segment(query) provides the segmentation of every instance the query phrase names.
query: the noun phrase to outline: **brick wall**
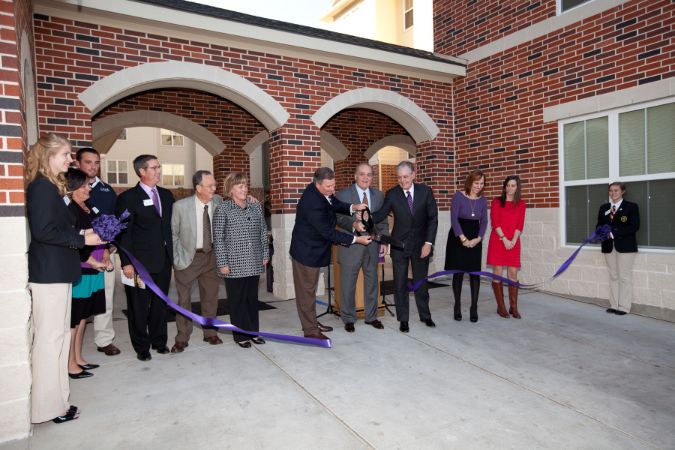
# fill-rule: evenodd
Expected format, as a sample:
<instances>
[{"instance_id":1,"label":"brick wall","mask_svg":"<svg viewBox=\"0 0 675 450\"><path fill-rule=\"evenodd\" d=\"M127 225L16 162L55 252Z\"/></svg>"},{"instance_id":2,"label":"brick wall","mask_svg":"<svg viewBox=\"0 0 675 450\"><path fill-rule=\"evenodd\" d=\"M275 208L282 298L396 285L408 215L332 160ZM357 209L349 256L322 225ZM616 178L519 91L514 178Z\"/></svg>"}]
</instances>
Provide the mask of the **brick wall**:
<instances>
[{"instance_id":1,"label":"brick wall","mask_svg":"<svg viewBox=\"0 0 675 450\"><path fill-rule=\"evenodd\" d=\"M503 176L517 172L523 179L524 196L530 205L541 207L558 207L559 173L557 123L543 123L543 108L596 95L617 91L671 77L675 74L675 45L672 25L675 14L675 3L668 1L641 0L628 2L565 28L469 65L466 77L455 84L456 93L457 183L461 183L465 173L478 166L487 172L487 196L497 195ZM443 11L453 0L436 0L436 7ZM436 50L446 53L455 50L458 46L448 44Z\"/></svg>"},{"instance_id":2,"label":"brick wall","mask_svg":"<svg viewBox=\"0 0 675 450\"><path fill-rule=\"evenodd\" d=\"M442 131L435 141L440 153L432 149L434 162L424 168L424 175L433 183L447 184L452 175L451 134L452 113L450 109L452 88L450 84L289 57L229 47L92 23L85 23L66 18L34 15L35 29L39 109L39 120L42 132L57 131L69 137L78 146L91 142L91 114L78 99L79 94L97 80L122 69L149 62L172 60L206 64L219 67L246 78L276 99L290 114L288 124L272 133L270 144L271 195L274 212L293 212L295 203L320 162L319 131L311 120L311 115L333 97L352 89L369 87L397 92L413 101L428 113ZM442 207L449 207L448 197L439 199Z\"/></svg>"},{"instance_id":3,"label":"brick wall","mask_svg":"<svg viewBox=\"0 0 675 450\"><path fill-rule=\"evenodd\" d=\"M375 186L381 186L380 188L385 194L387 190L397 185L398 183L396 171L396 165L389 165L383 164L373 166L374 175L372 184ZM380 181L380 174L381 176L381 184Z\"/></svg>"},{"instance_id":4,"label":"brick wall","mask_svg":"<svg viewBox=\"0 0 675 450\"><path fill-rule=\"evenodd\" d=\"M347 187L354 182L354 172L359 163L368 162L364 154L372 144L389 135L407 135L405 129L396 122L387 116L375 111L363 109L349 109L339 113L330 120L323 128L341 141L350 152L346 159L335 163L336 183L337 190Z\"/></svg>"}]
</instances>

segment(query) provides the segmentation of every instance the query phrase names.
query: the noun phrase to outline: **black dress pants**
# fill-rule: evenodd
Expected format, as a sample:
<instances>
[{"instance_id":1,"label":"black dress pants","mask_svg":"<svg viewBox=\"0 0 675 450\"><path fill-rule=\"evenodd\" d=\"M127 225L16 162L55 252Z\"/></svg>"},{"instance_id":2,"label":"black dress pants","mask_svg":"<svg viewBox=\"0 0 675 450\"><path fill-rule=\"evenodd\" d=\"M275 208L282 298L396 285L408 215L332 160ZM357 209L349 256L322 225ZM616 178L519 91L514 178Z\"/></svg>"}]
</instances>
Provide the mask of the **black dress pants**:
<instances>
[{"instance_id":1,"label":"black dress pants","mask_svg":"<svg viewBox=\"0 0 675 450\"><path fill-rule=\"evenodd\" d=\"M244 330L259 331L258 298L258 287L260 275L238 278L225 278L225 284L230 315L230 320L232 324ZM240 342L250 340L254 335L233 331L233 338L235 342Z\"/></svg>"},{"instance_id":2,"label":"black dress pants","mask_svg":"<svg viewBox=\"0 0 675 450\"><path fill-rule=\"evenodd\" d=\"M429 257L421 259L418 252L412 255L406 255L402 252L396 251L392 253L393 278L395 289L394 296L397 320L400 322L409 322L409 291L407 286L408 278L408 264L412 265L413 282L428 276ZM429 295L426 280L419 289L414 294L420 320L432 319L429 307Z\"/></svg>"}]
</instances>

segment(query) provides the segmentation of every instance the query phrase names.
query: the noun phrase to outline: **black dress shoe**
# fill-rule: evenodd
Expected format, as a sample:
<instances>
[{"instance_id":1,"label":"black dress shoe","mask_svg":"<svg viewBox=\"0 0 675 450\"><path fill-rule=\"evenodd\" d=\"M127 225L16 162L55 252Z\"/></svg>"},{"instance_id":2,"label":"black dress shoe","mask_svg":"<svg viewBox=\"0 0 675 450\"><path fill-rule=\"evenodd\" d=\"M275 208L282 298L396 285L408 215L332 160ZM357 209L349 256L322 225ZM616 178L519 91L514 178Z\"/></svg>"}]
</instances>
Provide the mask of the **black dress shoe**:
<instances>
[{"instance_id":1,"label":"black dress shoe","mask_svg":"<svg viewBox=\"0 0 675 450\"><path fill-rule=\"evenodd\" d=\"M150 352L146 350L147 351L142 351L137 353L137 359L141 361L148 361L152 359Z\"/></svg>"},{"instance_id":2,"label":"black dress shoe","mask_svg":"<svg viewBox=\"0 0 675 450\"><path fill-rule=\"evenodd\" d=\"M170 353L170 349L165 345L165 346L156 348L156 352L160 354L166 354Z\"/></svg>"},{"instance_id":3,"label":"black dress shoe","mask_svg":"<svg viewBox=\"0 0 675 450\"><path fill-rule=\"evenodd\" d=\"M427 327L436 327L436 325L431 318L427 319L421 321L426 324Z\"/></svg>"},{"instance_id":4,"label":"black dress shoe","mask_svg":"<svg viewBox=\"0 0 675 450\"><path fill-rule=\"evenodd\" d=\"M369 322L369 321L364 322L368 325L370 325L377 329L384 329L384 325L377 319L374 320Z\"/></svg>"},{"instance_id":5,"label":"black dress shoe","mask_svg":"<svg viewBox=\"0 0 675 450\"><path fill-rule=\"evenodd\" d=\"M461 313L457 314L458 313L454 314L454 320L457 321L462 321L462 315Z\"/></svg>"},{"instance_id":6,"label":"black dress shoe","mask_svg":"<svg viewBox=\"0 0 675 450\"><path fill-rule=\"evenodd\" d=\"M250 341L244 341L242 342L237 342L238 345L242 348L250 348L252 346Z\"/></svg>"},{"instance_id":7,"label":"black dress shoe","mask_svg":"<svg viewBox=\"0 0 675 450\"><path fill-rule=\"evenodd\" d=\"M628 314L624 311L616 310L615 313L617 315L625 315Z\"/></svg>"},{"instance_id":8,"label":"black dress shoe","mask_svg":"<svg viewBox=\"0 0 675 450\"><path fill-rule=\"evenodd\" d=\"M346 323L344 326L345 331L351 333L355 332L355 327L353 323Z\"/></svg>"},{"instance_id":9,"label":"black dress shoe","mask_svg":"<svg viewBox=\"0 0 675 450\"><path fill-rule=\"evenodd\" d=\"M79 379L91 377L95 374L93 374L85 370L82 370L82 371L76 374L69 373L69 378L74 379Z\"/></svg>"},{"instance_id":10,"label":"black dress shoe","mask_svg":"<svg viewBox=\"0 0 675 450\"><path fill-rule=\"evenodd\" d=\"M328 332L333 331L333 327L325 325L322 324L317 321L319 331L322 332Z\"/></svg>"},{"instance_id":11,"label":"black dress shoe","mask_svg":"<svg viewBox=\"0 0 675 450\"><path fill-rule=\"evenodd\" d=\"M52 420L53 422L58 424L77 419L79 417L79 413L80 413L77 407L71 406L65 415L59 416L58 416Z\"/></svg>"},{"instance_id":12,"label":"black dress shoe","mask_svg":"<svg viewBox=\"0 0 675 450\"><path fill-rule=\"evenodd\" d=\"M100 367L100 365L95 364L91 364L87 363L89 364L80 365L78 364L79 367L84 370L92 370Z\"/></svg>"},{"instance_id":13,"label":"black dress shoe","mask_svg":"<svg viewBox=\"0 0 675 450\"><path fill-rule=\"evenodd\" d=\"M265 344L266 342L264 338L257 336L259 337L255 337L251 338L251 340L254 344L261 345Z\"/></svg>"},{"instance_id":14,"label":"black dress shoe","mask_svg":"<svg viewBox=\"0 0 675 450\"><path fill-rule=\"evenodd\" d=\"M407 321L401 321L400 324L399 330L402 332L406 333L409 332L409 326Z\"/></svg>"},{"instance_id":15,"label":"black dress shoe","mask_svg":"<svg viewBox=\"0 0 675 450\"><path fill-rule=\"evenodd\" d=\"M617 310L613 308L607 308L606 311L608 313L616 313Z\"/></svg>"}]
</instances>

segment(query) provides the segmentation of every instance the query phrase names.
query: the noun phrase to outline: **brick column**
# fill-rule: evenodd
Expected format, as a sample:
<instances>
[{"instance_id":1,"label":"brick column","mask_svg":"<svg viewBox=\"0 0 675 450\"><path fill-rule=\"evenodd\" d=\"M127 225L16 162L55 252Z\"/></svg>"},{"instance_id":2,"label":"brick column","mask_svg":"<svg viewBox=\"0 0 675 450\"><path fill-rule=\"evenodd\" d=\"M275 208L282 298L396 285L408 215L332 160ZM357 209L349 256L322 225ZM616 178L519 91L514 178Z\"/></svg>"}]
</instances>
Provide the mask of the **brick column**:
<instances>
[{"instance_id":1,"label":"brick column","mask_svg":"<svg viewBox=\"0 0 675 450\"><path fill-rule=\"evenodd\" d=\"M275 251L273 262L275 275L274 290L274 296L287 299L295 297L289 253L292 231L295 221L295 215L296 205L306 186L311 182L314 172L320 165L320 136L319 129L302 124L288 123L283 127L271 133L271 138L269 142L270 156L270 196L272 208L272 225Z\"/></svg>"}]
</instances>

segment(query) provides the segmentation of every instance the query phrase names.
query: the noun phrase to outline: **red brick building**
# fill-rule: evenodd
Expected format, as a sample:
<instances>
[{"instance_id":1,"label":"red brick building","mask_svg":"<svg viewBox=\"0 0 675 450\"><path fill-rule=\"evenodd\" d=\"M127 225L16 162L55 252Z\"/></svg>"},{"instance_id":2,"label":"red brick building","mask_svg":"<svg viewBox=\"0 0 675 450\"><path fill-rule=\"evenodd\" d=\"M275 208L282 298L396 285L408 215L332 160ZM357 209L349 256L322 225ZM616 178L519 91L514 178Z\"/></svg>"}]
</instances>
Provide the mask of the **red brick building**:
<instances>
[{"instance_id":1,"label":"red brick building","mask_svg":"<svg viewBox=\"0 0 675 450\"><path fill-rule=\"evenodd\" d=\"M675 268L672 200L675 196L675 80L674 3L664 0L533 0L511 2L438 0L434 2L435 54L175 0L120 0L108 3L91 0L1 0L0 7L1 64L0 223L3 239L2 309L9 353L0 378L8 388L0 401L0 423L7 424L0 440L24 436L28 430L30 298L25 291L27 277L23 169L24 153L40 134L53 131L68 137L76 147L92 144L105 153L123 127L162 126L189 136L212 154L217 178L232 170L250 171L250 151L265 143L268 148L275 243L276 296L294 297L287 255L297 199L320 162L320 147L333 157L340 185L348 185L353 167L387 145L398 145L416 158L419 179L433 187L441 211L437 246L444 248L452 196L469 170L480 166L488 175L487 196L497 195L505 174L520 173L529 207L524 235L522 280L545 283L544 290L596 299L606 298L606 269L597 249L582 251L577 264L555 283L546 281L593 225L598 205L606 196L606 182L620 179L629 183L629 191L644 211L640 254L635 265L635 312L675 320Z\"/></svg>"}]
</instances>

